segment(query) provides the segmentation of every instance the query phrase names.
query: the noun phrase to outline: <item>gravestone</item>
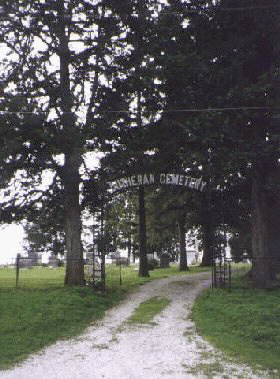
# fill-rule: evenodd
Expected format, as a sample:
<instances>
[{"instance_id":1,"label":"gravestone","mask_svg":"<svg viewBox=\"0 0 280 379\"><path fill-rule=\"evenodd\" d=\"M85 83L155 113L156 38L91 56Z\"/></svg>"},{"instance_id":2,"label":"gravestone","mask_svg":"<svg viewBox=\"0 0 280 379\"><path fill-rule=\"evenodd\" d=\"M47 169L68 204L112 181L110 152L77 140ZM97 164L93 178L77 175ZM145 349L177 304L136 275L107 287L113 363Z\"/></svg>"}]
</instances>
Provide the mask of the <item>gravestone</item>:
<instances>
[{"instance_id":1,"label":"gravestone","mask_svg":"<svg viewBox=\"0 0 280 379\"><path fill-rule=\"evenodd\" d=\"M169 256L170 255L164 254L163 253L160 257L160 268L168 268L169 266L170 259Z\"/></svg>"},{"instance_id":2,"label":"gravestone","mask_svg":"<svg viewBox=\"0 0 280 379\"><path fill-rule=\"evenodd\" d=\"M56 256L52 254L49 258L48 265L52 267L58 267L59 265L59 260Z\"/></svg>"}]
</instances>

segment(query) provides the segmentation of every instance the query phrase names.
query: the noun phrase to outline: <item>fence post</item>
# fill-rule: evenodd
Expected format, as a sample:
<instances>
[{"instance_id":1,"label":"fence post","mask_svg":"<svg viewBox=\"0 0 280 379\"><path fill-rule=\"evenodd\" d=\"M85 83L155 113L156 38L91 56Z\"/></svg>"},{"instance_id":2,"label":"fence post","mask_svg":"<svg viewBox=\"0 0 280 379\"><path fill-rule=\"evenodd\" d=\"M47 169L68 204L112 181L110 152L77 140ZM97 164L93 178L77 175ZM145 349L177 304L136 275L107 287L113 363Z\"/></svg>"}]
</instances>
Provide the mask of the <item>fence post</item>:
<instances>
[{"instance_id":1,"label":"fence post","mask_svg":"<svg viewBox=\"0 0 280 379\"><path fill-rule=\"evenodd\" d=\"M16 288L18 288L19 282L19 277L20 261L20 256L21 258L20 254L17 254L16 261Z\"/></svg>"},{"instance_id":2,"label":"fence post","mask_svg":"<svg viewBox=\"0 0 280 379\"><path fill-rule=\"evenodd\" d=\"M231 271L231 263L229 260L229 291L230 293L232 289L231 282L232 278Z\"/></svg>"},{"instance_id":3,"label":"fence post","mask_svg":"<svg viewBox=\"0 0 280 379\"><path fill-rule=\"evenodd\" d=\"M119 276L120 281L120 285L122 285L122 263L120 260L120 266L119 264L120 270L119 269L120 278Z\"/></svg>"}]
</instances>

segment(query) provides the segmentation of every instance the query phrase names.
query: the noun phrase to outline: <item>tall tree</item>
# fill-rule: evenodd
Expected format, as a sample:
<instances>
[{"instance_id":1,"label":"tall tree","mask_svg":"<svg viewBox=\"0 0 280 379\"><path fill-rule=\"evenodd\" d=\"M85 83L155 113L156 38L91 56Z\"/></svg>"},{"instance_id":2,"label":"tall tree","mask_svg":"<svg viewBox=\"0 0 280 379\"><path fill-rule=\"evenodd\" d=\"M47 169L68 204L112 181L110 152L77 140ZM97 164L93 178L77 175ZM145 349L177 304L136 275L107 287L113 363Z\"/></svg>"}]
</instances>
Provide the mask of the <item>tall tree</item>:
<instances>
[{"instance_id":1,"label":"tall tree","mask_svg":"<svg viewBox=\"0 0 280 379\"><path fill-rule=\"evenodd\" d=\"M62 190L64 202L66 249L67 262L65 281L66 285L84 285L81 237L81 213L80 202L81 168L86 152L94 150L95 127L98 123L98 110L110 92L109 83L112 71L107 69L113 63L111 37L118 34L118 23L110 9L110 2L106 2L90 4L86 1L70 0L45 2L25 0L19 3L6 3L1 39L6 44L8 55L2 61L2 65L7 66L2 80L5 98L2 104L3 113L2 123L10 123L7 127L12 141L19 141L13 147L4 135L7 142L3 167L7 173L1 184L3 189L17 180L18 185L10 197L6 197L3 207L2 221L6 222L7 216L12 210L17 218L24 217L30 209L41 210L40 198L54 196L48 187L42 189L42 174L49 172L57 186ZM17 123L11 123L14 117Z\"/></svg>"},{"instance_id":2,"label":"tall tree","mask_svg":"<svg viewBox=\"0 0 280 379\"><path fill-rule=\"evenodd\" d=\"M277 85L277 74L279 67L279 41L275 39L275 30L279 30L279 9L275 0L268 1L264 6L262 1L241 1L223 0L211 5L207 2L204 3L204 9L191 15L190 25L196 48L205 66L203 71L208 79L200 86L206 85L209 91L210 85L214 93L206 107L220 108L221 112L204 113L216 127L207 133L208 141L216 142L215 150L212 150L211 157L213 167L221 172L221 185L228 187L233 184L236 177L245 175L251 182L253 279L256 286L265 287L269 281L271 276L270 259L268 244L268 221L267 216L269 204L274 196L272 188L272 183L277 186L273 179L279 168L279 132L273 123L273 107L278 103L278 95L274 92ZM199 122L203 123L206 117L202 115ZM214 135L219 133L219 139Z\"/></svg>"},{"instance_id":3,"label":"tall tree","mask_svg":"<svg viewBox=\"0 0 280 379\"><path fill-rule=\"evenodd\" d=\"M118 114L118 119L114 124L110 123L107 132L100 134L106 149L110 140L110 153L104 158L104 163L108 170L114 175L145 172L152 162L151 144L147 135L150 127L157 116L158 112L156 99L160 99L159 93L154 83L157 77L158 68L154 64L153 40L157 11L160 2L136 0L128 0L115 4L115 12L120 15L124 36L121 45L122 49L116 58L117 66L117 73L112 83L115 92L123 101L121 110ZM145 203L145 191L141 185L138 190L139 206L139 238L140 260L139 275L148 277L148 266L146 246Z\"/></svg>"}]
</instances>

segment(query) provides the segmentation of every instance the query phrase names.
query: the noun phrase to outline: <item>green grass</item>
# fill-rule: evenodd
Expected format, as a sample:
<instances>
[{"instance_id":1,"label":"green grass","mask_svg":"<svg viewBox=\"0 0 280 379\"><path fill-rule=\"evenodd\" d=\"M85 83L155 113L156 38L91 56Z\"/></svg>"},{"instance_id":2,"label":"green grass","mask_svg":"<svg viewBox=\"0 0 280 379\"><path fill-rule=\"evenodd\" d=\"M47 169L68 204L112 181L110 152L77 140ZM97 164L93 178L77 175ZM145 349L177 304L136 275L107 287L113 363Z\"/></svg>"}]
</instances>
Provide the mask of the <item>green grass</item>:
<instances>
[{"instance_id":1,"label":"green grass","mask_svg":"<svg viewBox=\"0 0 280 379\"><path fill-rule=\"evenodd\" d=\"M223 378L227 378L227 377L223 375L224 369L223 365L222 364L218 362L212 363L204 363L202 362L197 365L193 367L189 367L188 365L182 364L182 365L186 370L187 368L187 373L192 375L192 377L200 377L203 375L207 378L211 378L216 377L219 375L218 377Z\"/></svg>"},{"instance_id":2,"label":"green grass","mask_svg":"<svg viewBox=\"0 0 280 379\"><path fill-rule=\"evenodd\" d=\"M280 293L279 289L269 290L258 290L251 288L245 278L238 277L233 280L233 290L230 294L227 290L207 290L200 296L197 299L194 306L192 316L197 326L198 332L209 340L215 346L241 361L249 364L253 367L259 365L272 370L280 370Z\"/></svg>"},{"instance_id":3,"label":"green grass","mask_svg":"<svg viewBox=\"0 0 280 379\"><path fill-rule=\"evenodd\" d=\"M149 324L157 314L159 314L170 302L171 301L166 298L160 297L153 297L141 303L136 309L132 315L128 320L129 323L144 324Z\"/></svg>"},{"instance_id":4,"label":"green grass","mask_svg":"<svg viewBox=\"0 0 280 379\"><path fill-rule=\"evenodd\" d=\"M20 269L19 276L19 288L34 288L59 287L63 286L65 272L65 268L58 268L52 269L45 267L36 267L28 269ZM16 270L13 268L0 268L0 288L15 288L16 282Z\"/></svg>"},{"instance_id":5,"label":"green grass","mask_svg":"<svg viewBox=\"0 0 280 379\"><path fill-rule=\"evenodd\" d=\"M0 293L1 304L0 309L0 367L4 368L21 360L27 357L28 354L54 342L58 339L67 338L76 335L84 329L90 322L103 316L105 310L117 303L121 296L120 292L106 294L106 296L94 295L89 287L66 289L61 288L53 289L31 289L1 290Z\"/></svg>"},{"instance_id":6,"label":"green grass","mask_svg":"<svg viewBox=\"0 0 280 379\"><path fill-rule=\"evenodd\" d=\"M124 267L121 268L122 286L129 288L133 287L136 285L140 285L152 280L163 278L165 278L176 275L183 275L209 271L212 269L208 267L204 267L194 266L190 268L190 271L184 272L178 272L178 265L172 264L170 267L162 269L158 268L149 272L150 277L139 278L137 270L134 270L134 266L126 268ZM116 266L110 266L106 268L106 286L108 289L115 288L119 286L120 280L120 268Z\"/></svg>"},{"instance_id":7,"label":"green grass","mask_svg":"<svg viewBox=\"0 0 280 379\"><path fill-rule=\"evenodd\" d=\"M15 270L10 268L0 268L0 370L9 367L25 358L30 354L58 340L78 335L88 325L104 315L106 310L120 302L126 294L145 282L159 278L180 274L176 265L166 269L158 269L150 272L150 278L139 278L137 272L134 267L122 268L122 286L119 282L119 267L106 267L106 285L107 289L104 294L96 294L89 286L73 288L64 288L63 284L64 278L64 268L55 269L41 268L36 268L25 270L20 270L19 288L15 290ZM190 272L197 272L200 268L195 268Z\"/></svg>"},{"instance_id":8,"label":"green grass","mask_svg":"<svg viewBox=\"0 0 280 379\"><path fill-rule=\"evenodd\" d=\"M128 267L122 267L120 268L114 265L106 267L106 289L116 289L120 284L120 276L121 274L122 287L127 289L154 279L172 276L175 275L184 275L186 272L179 272L177 265L172 265L168 268L150 271L150 278L138 278L138 271L134 269L134 266ZM54 288L63 287L65 272L65 268L56 268L52 269L45 267L36 267L29 269L20 269L19 280L19 288ZM15 288L16 282L16 272L14 268L0 268L0 289L10 289ZM198 272L209 271L209 268L194 266L188 273L190 274Z\"/></svg>"}]
</instances>

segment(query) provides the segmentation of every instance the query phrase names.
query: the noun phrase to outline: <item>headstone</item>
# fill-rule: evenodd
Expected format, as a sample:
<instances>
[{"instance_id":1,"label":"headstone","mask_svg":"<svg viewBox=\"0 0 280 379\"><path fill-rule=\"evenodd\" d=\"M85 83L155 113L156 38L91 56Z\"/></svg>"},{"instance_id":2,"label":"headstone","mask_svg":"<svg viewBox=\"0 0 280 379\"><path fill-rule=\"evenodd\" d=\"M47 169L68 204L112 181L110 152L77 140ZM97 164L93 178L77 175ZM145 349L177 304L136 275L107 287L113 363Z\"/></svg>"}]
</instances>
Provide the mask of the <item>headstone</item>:
<instances>
[{"instance_id":1,"label":"headstone","mask_svg":"<svg viewBox=\"0 0 280 379\"><path fill-rule=\"evenodd\" d=\"M169 267L169 265L170 259L168 255L164 254L163 253L160 257L160 268L165 268Z\"/></svg>"},{"instance_id":2,"label":"headstone","mask_svg":"<svg viewBox=\"0 0 280 379\"><path fill-rule=\"evenodd\" d=\"M52 254L49 258L48 265L52 267L58 267L59 265L59 259L57 258L58 257Z\"/></svg>"}]
</instances>

